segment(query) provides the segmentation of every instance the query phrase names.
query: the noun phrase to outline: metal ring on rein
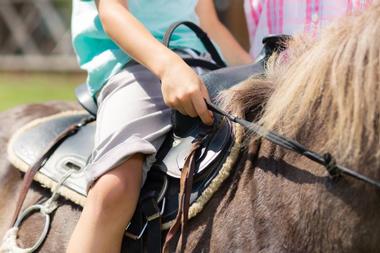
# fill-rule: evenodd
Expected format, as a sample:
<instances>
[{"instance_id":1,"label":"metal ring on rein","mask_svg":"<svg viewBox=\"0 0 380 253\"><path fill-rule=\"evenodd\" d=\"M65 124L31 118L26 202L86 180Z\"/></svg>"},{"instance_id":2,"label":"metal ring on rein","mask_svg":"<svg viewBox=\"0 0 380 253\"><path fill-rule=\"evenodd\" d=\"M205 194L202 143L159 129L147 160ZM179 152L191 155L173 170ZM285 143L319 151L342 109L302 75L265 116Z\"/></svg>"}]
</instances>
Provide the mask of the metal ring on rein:
<instances>
[{"instance_id":1,"label":"metal ring on rein","mask_svg":"<svg viewBox=\"0 0 380 253\"><path fill-rule=\"evenodd\" d=\"M0 246L0 251L5 252L30 253L35 251L39 248L46 238L50 225L50 214L55 211L58 206L56 200L59 196L58 191L63 184L71 175L75 170L72 169L68 171L60 180L54 188L52 192L52 196L48 199L42 204L36 204L29 207L25 209L17 219L13 227L9 229L6 233ZM40 212L45 218L45 222L43 230L40 236L33 246L28 248L20 248L17 244L16 240L18 231L22 222L28 217L35 212Z\"/></svg>"},{"instance_id":2,"label":"metal ring on rein","mask_svg":"<svg viewBox=\"0 0 380 253\"><path fill-rule=\"evenodd\" d=\"M9 252L26 253L30 253L36 251L41 245L44 241L46 237L49 230L50 224L50 215L57 207L57 205L53 199L49 198L44 204L39 204L33 205L25 209L18 218L15 223L13 227L8 230L3 240L2 244L0 248L1 252ZM21 224L25 219L35 212L38 212L45 216L45 221L43 230L40 236L33 246L28 248L21 248L18 246L16 241L18 232Z\"/></svg>"},{"instance_id":3,"label":"metal ring on rein","mask_svg":"<svg viewBox=\"0 0 380 253\"><path fill-rule=\"evenodd\" d=\"M45 212L46 207L42 205L33 205L24 210L24 211L19 217L16 221L16 222L13 228L16 228L18 232L19 227L24 219L29 216L33 213L38 212L45 216L45 224L42 232L39 238L36 242L32 247L23 249L24 250L31 252L35 251L42 244L46 237L50 226L50 212Z\"/></svg>"}]
</instances>

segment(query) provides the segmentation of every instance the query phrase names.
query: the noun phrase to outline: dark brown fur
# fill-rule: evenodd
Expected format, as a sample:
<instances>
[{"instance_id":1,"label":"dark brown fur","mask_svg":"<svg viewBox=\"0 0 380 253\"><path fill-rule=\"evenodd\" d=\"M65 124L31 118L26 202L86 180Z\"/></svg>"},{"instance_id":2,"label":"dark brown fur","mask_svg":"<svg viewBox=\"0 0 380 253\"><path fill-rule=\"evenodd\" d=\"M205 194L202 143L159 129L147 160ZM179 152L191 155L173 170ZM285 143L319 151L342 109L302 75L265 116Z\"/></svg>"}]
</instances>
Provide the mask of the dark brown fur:
<instances>
[{"instance_id":1,"label":"dark brown fur","mask_svg":"<svg viewBox=\"0 0 380 253\"><path fill-rule=\"evenodd\" d=\"M308 161L301 157L285 153L265 140L261 143L253 138L240 160L245 162L236 167L233 173L209 203L201 214L190 222L186 248L187 252L377 252L379 248L380 220L380 211L379 192L360 182L345 178L335 182L331 181L323 168ZM33 119L70 108L72 105L56 103L41 105L22 106L1 114L0 119L1 128L0 135L1 147L0 159L1 207L0 233L2 237L14 209L15 199L22 179L21 174L7 162L5 153L7 140L16 129ZM63 252L79 215L80 208L62 200L62 205L55 213L49 235L40 252ZM41 220L36 221L37 217L26 222L20 233L20 245L30 246ZM28 195L26 205L30 205L43 196L49 196L48 192L34 184ZM256 101L264 102L271 91L271 87L263 85L262 89L257 89L259 95ZM239 112L244 115L251 112Z\"/></svg>"}]
</instances>

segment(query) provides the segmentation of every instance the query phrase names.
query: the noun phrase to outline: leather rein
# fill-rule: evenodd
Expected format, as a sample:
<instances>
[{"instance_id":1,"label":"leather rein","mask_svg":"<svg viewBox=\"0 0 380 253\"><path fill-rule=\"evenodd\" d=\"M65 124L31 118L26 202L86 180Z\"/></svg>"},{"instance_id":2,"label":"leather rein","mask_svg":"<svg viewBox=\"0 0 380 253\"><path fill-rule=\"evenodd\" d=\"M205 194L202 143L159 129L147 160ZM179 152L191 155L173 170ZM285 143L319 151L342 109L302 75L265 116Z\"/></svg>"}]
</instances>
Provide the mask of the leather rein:
<instances>
[{"instance_id":1,"label":"leather rein","mask_svg":"<svg viewBox=\"0 0 380 253\"><path fill-rule=\"evenodd\" d=\"M315 162L324 166L332 178L336 178L342 175L346 175L369 184L380 190L380 181L377 181L346 167L336 164L336 161L333 156L329 153L325 153L322 155L308 149L303 145L296 141L283 136L275 132L265 129L255 122L251 122L230 114L224 111L215 105L207 101L206 102L207 106L209 110L226 117L229 121L236 123L266 139L275 144L299 154L306 157L311 160Z\"/></svg>"}]
</instances>

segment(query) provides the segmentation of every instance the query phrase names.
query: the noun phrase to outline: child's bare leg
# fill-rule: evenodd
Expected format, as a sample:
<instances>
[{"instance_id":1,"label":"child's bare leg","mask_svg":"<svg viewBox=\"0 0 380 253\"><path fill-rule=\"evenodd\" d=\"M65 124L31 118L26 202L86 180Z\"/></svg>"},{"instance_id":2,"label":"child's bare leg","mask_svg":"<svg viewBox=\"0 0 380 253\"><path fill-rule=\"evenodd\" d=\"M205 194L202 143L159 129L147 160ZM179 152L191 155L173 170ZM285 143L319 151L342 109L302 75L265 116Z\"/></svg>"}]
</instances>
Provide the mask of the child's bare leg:
<instances>
[{"instance_id":1,"label":"child's bare leg","mask_svg":"<svg viewBox=\"0 0 380 253\"><path fill-rule=\"evenodd\" d=\"M78 223L73 233L69 243L67 253L88 252L94 253L99 252L119 253L123 236L124 229L129 222L135 210L141 186L142 169L144 156L141 153L133 156L121 165L100 177L89 192L86 203Z\"/></svg>"}]
</instances>

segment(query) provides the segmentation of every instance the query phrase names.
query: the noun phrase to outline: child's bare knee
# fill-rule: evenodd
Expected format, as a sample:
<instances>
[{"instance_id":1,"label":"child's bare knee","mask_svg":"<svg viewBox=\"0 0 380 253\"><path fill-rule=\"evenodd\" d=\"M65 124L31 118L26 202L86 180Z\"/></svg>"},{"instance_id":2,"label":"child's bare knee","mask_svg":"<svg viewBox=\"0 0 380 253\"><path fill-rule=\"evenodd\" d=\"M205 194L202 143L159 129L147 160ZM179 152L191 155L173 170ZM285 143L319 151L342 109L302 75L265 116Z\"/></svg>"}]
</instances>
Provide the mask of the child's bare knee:
<instances>
[{"instance_id":1,"label":"child's bare knee","mask_svg":"<svg viewBox=\"0 0 380 253\"><path fill-rule=\"evenodd\" d=\"M131 199L137 201L140 189L140 184L136 182L136 179L130 178L120 178L113 175L104 175L99 179L91 189L89 193L88 200L93 202L95 208L102 212L117 212L117 210L123 210L123 207L127 199L131 202Z\"/></svg>"}]
</instances>

